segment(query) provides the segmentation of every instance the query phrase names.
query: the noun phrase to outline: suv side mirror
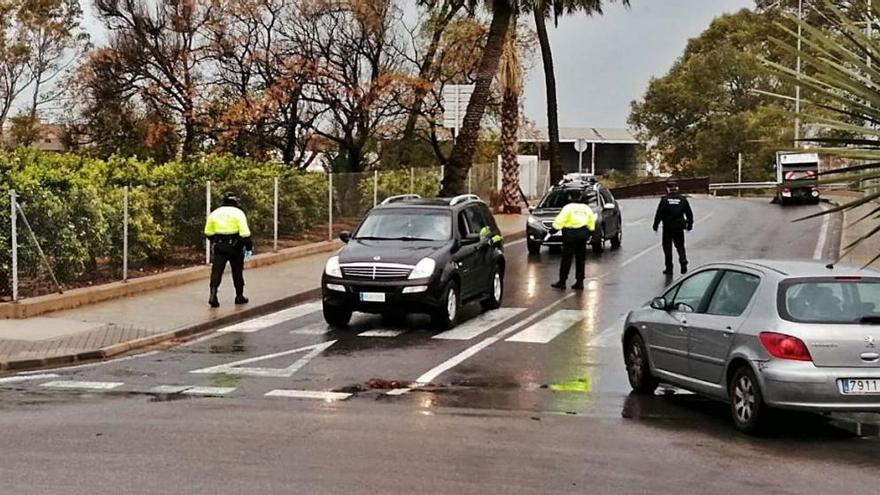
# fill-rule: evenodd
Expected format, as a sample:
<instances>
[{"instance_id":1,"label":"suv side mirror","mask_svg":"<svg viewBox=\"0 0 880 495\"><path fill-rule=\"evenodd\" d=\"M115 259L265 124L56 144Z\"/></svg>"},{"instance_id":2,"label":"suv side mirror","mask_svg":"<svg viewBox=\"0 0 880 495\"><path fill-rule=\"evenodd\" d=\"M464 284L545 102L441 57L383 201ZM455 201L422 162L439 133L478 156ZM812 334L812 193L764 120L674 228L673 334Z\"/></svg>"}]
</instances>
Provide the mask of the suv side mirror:
<instances>
[{"instance_id":1,"label":"suv side mirror","mask_svg":"<svg viewBox=\"0 0 880 495\"><path fill-rule=\"evenodd\" d=\"M604 207L605 210L616 210L617 208L615 204L613 203L606 203Z\"/></svg>"},{"instance_id":2,"label":"suv side mirror","mask_svg":"<svg viewBox=\"0 0 880 495\"><path fill-rule=\"evenodd\" d=\"M653 309L661 311L668 311L668 304L667 300L663 297L657 297L651 301L650 306Z\"/></svg>"},{"instance_id":3,"label":"suv side mirror","mask_svg":"<svg viewBox=\"0 0 880 495\"><path fill-rule=\"evenodd\" d=\"M343 242L345 243L349 243L351 239L351 233L348 231L341 231L339 235L339 239Z\"/></svg>"}]
</instances>

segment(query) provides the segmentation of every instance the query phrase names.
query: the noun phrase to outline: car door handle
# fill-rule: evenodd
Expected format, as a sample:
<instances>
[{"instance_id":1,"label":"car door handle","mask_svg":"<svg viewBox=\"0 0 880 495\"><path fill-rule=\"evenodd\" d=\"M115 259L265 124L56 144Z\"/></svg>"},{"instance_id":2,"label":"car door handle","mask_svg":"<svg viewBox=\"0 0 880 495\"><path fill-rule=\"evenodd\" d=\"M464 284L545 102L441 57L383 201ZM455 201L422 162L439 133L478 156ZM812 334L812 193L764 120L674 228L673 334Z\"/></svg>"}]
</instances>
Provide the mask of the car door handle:
<instances>
[{"instance_id":1,"label":"car door handle","mask_svg":"<svg viewBox=\"0 0 880 495\"><path fill-rule=\"evenodd\" d=\"M732 327L726 327L724 331L722 333L725 338L729 338L734 335L735 332L734 331Z\"/></svg>"}]
</instances>

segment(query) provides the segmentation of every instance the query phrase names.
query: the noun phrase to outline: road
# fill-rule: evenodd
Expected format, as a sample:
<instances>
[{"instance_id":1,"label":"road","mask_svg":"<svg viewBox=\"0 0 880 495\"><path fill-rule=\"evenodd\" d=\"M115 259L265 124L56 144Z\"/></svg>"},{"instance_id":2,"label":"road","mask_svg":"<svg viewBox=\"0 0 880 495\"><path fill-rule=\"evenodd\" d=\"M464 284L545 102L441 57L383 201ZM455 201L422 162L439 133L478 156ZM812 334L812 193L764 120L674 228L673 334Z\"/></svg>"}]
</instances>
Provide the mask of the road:
<instances>
[{"instance_id":1,"label":"road","mask_svg":"<svg viewBox=\"0 0 880 495\"><path fill-rule=\"evenodd\" d=\"M357 316L348 331L327 332L315 301L175 347L108 363L0 378L0 439L5 451L0 467L4 493L444 493L742 493L876 493L879 442L876 437L858 436L811 415L780 415L765 438L744 437L732 430L725 405L669 389L649 398L630 395L622 361L619 336L621 320L628 311L659 293L665 287L658 236L651 231L654 201L623 201L625 228L624 248L589 258L587 292L554 292L558 258L550 254L529 258L523 242L509 244L504 309L485 315L468 307L468 322L450 333L430 332L423 317L387 323L378 317ZM791 223L816 207L782 209L763 200L706 200L693 201L698 223L688 242L693 265L730 258L814 258L823 222ZM832 226L827 249L834 251Z\"/></svg>"}]
</instances>

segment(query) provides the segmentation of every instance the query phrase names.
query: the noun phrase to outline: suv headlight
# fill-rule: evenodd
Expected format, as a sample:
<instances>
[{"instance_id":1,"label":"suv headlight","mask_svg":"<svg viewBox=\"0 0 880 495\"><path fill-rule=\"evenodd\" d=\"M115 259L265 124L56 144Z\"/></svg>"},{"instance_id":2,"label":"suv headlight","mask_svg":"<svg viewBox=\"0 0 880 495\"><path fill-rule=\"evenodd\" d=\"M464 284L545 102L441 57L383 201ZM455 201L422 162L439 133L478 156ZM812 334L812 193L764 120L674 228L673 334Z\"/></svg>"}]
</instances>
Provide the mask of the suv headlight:
<instances>
[{"instance_id":1,"label":"suv headlight","mask_svg":"<svg viewBox=\"0 0 880 495\"><path fill-rule=\"evenodd\" d=\"M328 260L325 267L325 274L332 277L339 278L343 277L340 265L338 256L334 256L329 259Z\"/></svg>"},{"instance_id":2,"label":"suv headlight","mask_svg":"<svg viewBox=\"0 0 880 495\"><path fill-rule=\"evenodd\" d=\"M529 225L534 227L543 229L544 227L542 223L535 217L531 215L528 218L528 223Z\"/></svg>"},{"instance_id":3,"label":"suv headlight","mask_svg":"<svg viewBox=\"0 0 880 495\"><path fill-rule=\"evenodd\" d=\"M424 258L416 265L414 269L408 277L410 280L423 279L432 277L436 268L436 260L429 258Z\"/></svg>"}]
</instances>

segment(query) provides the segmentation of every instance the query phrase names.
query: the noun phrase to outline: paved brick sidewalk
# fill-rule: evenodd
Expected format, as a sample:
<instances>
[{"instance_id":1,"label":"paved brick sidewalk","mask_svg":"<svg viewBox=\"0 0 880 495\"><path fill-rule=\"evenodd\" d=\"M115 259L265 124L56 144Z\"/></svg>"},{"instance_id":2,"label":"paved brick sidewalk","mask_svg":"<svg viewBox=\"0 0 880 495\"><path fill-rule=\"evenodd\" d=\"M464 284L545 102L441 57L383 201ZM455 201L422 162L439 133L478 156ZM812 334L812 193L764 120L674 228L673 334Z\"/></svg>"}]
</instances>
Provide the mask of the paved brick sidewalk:
<instances>
[{"instance_id":1,"label":"paved brick sidewalk","mask_svg":"<svg viewBox=\"0 0 880 495\"><path fill-rule=\"evenodd\" d=\"M0 369L26 369L108 357L162 341L193 334L280 309L298 300L317 296L321 273L329 253L323 253L246 271L247 294L251 302L248 306L237 307L232 304L234 292L228 271L221 288L221 309L210 309L207 304L207 280L202 280L171 288L156 290L133 296L22 320L0 320ZM505 236L514 238L522 234L525 226L525 215L501 215L496 217Z\"/></svg>"}]
</instances>

